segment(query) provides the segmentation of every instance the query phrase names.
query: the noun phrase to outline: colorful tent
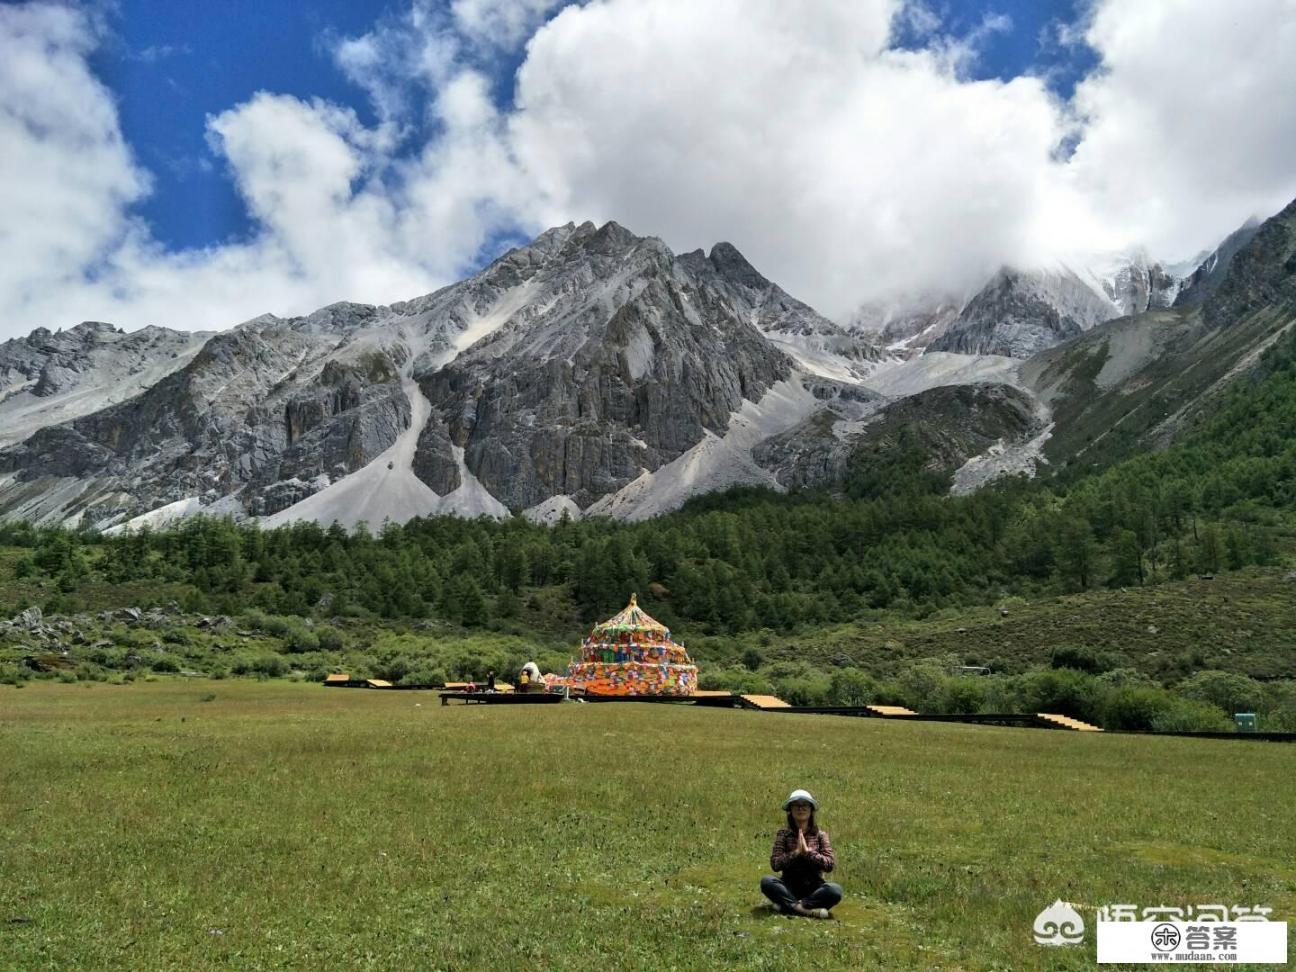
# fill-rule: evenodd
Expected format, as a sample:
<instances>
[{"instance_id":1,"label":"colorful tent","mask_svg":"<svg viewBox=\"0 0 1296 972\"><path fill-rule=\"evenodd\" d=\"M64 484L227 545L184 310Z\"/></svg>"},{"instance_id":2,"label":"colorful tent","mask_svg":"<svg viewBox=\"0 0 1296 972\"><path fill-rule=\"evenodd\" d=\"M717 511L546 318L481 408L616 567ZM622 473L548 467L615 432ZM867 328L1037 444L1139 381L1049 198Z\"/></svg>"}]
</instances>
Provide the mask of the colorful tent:
<instances>
[{"instance_id":1,"label":"colorful tent","mask_svg":"<svg viewBox=\"0 0 1296 972\"><path fill-rule=\"evenodd\" d=\"M583 643L580 662L571 664L562 682L574 688L581 687L587 694L628 696L645 695L686 696L695 693L698 669L692 663L684 647L674 642L668 629L637 606L637 596L632 594L628 606L614 617L595 626Z\"/></svg>"}]
</instances>

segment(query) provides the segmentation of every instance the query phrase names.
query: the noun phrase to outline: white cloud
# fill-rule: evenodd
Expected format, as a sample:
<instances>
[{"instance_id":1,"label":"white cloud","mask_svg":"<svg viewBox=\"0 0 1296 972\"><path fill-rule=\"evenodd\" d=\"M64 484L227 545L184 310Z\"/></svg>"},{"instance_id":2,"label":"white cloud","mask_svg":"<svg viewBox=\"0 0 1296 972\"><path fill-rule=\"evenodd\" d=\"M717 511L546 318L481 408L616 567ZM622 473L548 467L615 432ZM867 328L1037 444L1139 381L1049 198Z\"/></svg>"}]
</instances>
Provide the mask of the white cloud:
<instances>
[{"instance_id":1,"label":"white cloud","mask_svg":"<svg viewBox=\"0 0 1296 972\"><path fill-rule=\"evenodd\" d=\"M450 77L462 58L465 46L448 15L431 0L414 0L409 9L401 14L386 16L370 31L358 37L334 39L330 51L335 61L347 77L367 92L380 117L386 121L411 122L415 106L425 101L429 90L433 91Z\"/></svg>"},{"instance_id":2,"label":"white cloud","mask_svg":"<svg viewBox=\"0 0 1296 972\"><path fill-rule=\"evenodd\" d=\"M127 325L224 326L264 311L301 314L337 298L385 302L426 292L461 275L501 230L535 231L571 219L616 219L637 232L660 235L678 250L730 239L767 275L829 314L905 289L971 287L997 266L1140 242L1170 257L1211 244L1253 213L1271 214L1296 194L1296 105L1288 66L1296 61L1296 7L1291 0L1254 0L1244 6L1170 0L1135 4L1098 0L1082 30L1102 61L1068 105L1057 101L1041 78L973 82L966 76L987 33L1010 29L1002 18L987 18L970 36L950 37L929 5L912 0L596 0L563 8L558 0L418 0L362 36L329 41L336 64L372 98L380 123L369 128L345 107L264 92L209 118L210 140L256 222L251 240L169 253L131 213L150 183L122 139L112 96L87 67L103 30L88 16L64 5L0 6L0 296L3 336L95 317ZM496 103L495 64L527 43L511 106ZM888 46L897 17L925 41L923 50L897 51ZM1079 140L1070 159L1056 151L1063 139Z\"/></svg>"},{"instance_id":3,"label":"white cloud","mask_svg":"<svg viewBox=\"0 0 1296 972\"><path fill-rule=\"evenodd\" d=\"M426 293L465 274L492 233L528 212L529 196L521 189L484 76L458 62L452 45L437 55L437 39L417 34L425 23L412 15L401 43L411 62L425 72L426 111L439 135L408 159L395 154L414 130L397 106L375 127L366 127L348 108L264 92L207 120L209 139L255 221L251 240L170 253L129 213L149 184L122 140L112 96L87 70L86 59L102 37L98 24L62 5L0 9L0 200L7 217L0 225L0 298L9 313L0 321L0 337L42 326L67 326L83 319L104 319L130 327L153 323L185 328L222 328L264 312L303 313L338 299L387 302ZM397 39L391 27L348 45L349 69L362 76L368 63L375 101L394 90L376 68ZM368 49L376 55L369 63L358 53Z\"/></svg>"},{"instance_id":4,"label":"white cloud","mask_svg":"<svg viewBox=\"0 0 1296 972\"><path fill-rule=\"evenodd\" d=\"M565 5L573 0L453 0L451 7L452 15L459 30L467 37L483 47L506 49L517 48L540 25L551 10Z\"/></svg>"},{"instance_id":5,"label":"white cloud","mask_svg":"<svg viewBox=\"0 0 1296 972\"><path fill-rule=\"evenodd\" d=\"M824 0L799 4L722 0L704 4L675 0L646 5L627 0L566 10L535 34L519 77L516 149L552 206L550 220L570 212L620 220L639 232L657 233L678 249L729 239L773 278L829 313L843 313L864 296L922 286L934 278L958 288L970 284L1028 246L1037 212L1053 207L1050 153L1064 132L1062 116L1038 80L964 83L948 50L903 52L886 50L895 4Z\"/></svg>"},{"instance_id":6,"label":"white cloud","mask_svg":"<svg viewBox=\"0 0 1296 972\"><path fill-rule=\"evenodd\" d=\"M1148 244L1155 251L1187 255L1212 245L1251 215L1269 216L1296 196L1296 4L1291 0L1249 0L1244 4L1160 0L1156 3L1122 3L1111 0L1097 6L1085 37L1102 56L1102 67L1077 88L1075 103L1087 123L1070 168L1080 193L1092 204L1096 218Z\"/></svg>"},{"instance_id":7,"label":"white cloud","mask_svg":"<svg viewBox=\"0 0 1296 972\"><path fill-rule=\"evenodd\" d=\"M0 181L0 298L6 308L20 311L44 291L73 284L85 268L91 268L130 231L126 208L146 192L149 178L136 166L121 138L111 94L88 70L86 59L93 47L93 26L84 14L63 6L0 6Z\"/></svg>"}]
</instances>

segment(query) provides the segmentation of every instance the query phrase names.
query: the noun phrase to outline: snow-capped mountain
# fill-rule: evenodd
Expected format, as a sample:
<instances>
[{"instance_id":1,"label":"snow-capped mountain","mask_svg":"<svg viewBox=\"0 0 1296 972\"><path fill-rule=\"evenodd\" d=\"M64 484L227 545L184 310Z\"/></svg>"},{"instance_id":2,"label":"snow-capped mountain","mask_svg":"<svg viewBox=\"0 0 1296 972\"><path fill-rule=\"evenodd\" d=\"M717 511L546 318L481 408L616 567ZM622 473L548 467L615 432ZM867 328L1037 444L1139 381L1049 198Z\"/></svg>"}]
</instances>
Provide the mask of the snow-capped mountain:
<instances>
[{"instance_id":1,"label":"snow-capped mountain","mask_svg":"<svg viewBox=\"0 0 1296 972\"><path fill-rule=\"evenodd\" d=\"M852 313L844 326L852 332L874 336L891 352L905 356L920 352L941 335L954 323L972 295L968 294L923 293L890 300L877 300L864 303Z\"/></svg>"},{"instance_id":2,"label":"snow-capped mountain","mask_svg":"<svg viewBox=\"0 0 1296 972\"><path fill-rule=\"evenodd\" d=\"M1103 293L1117 309L1117 316L1127 316L1172 306L1184 282L1183 275L1185 268L1168 267L1150 258L1146 252L1140 249L1128 254L1123 254L1107 263L1096 261L1087 267L1087 276L1097 281Z\"/></svg>"},{"instance_id":3,"label":"snow-capped mountain","mask_svg":"<svg viewBox=\"0 0 1296 972\"><path fill-rule=\"evenodd\" d=\"M1034 268L1004 267L975 292L962 295L934 292L892 301L866 302L845 322L848 331L875 335L893 353L916 353L924 350L1027 357L1110 319L1172 306L1187 275L1197 266L1169 269L1140 250L1096 258L1073 265L1058 262Z\"/></svg>"},{"instance_id":4,"label":"snow-capped mountain","mask_svg":"<svg viewBox=\"0 0 1296 972\"><path fill-rule=\"evenodd\" d=\"M956 469L956 490L1077 454L1107 427L1147 398L1163 410L1156 435L1174 434L1166 407L1185 408L1239 370L1292 321L1273 310L1290 302L1296 206L1216 252L1194 275L1166 269L1138 254L1085 269L1003 270L975 295L896 302L839 327L765 278L728 243L676 256L658 238L637 236L615 223L560 226L505 254L478 274L426 296L385 306L340 303L294 319L264 315L212 336L150 328L130 334L93 322L57 334L44 330L0 346L0 416L9 439L0 445L0 516L105 527L154 523L198 512L255 518L269 527L297 520L377 524L431 514L648 517L674 508L698 493L742 483L784 488L841 485L849 465L904 436L929 451L934 468Z\"/></svg>"},{"instance_id":5,"label":"snow-capped mountain","mask_svg":"<svg viewBox=\"0 0 1296 972\"><path fill-rule=\"evenodd\" d=\"M965 307L941 335L927 345L927 350L974 354L992 354L1023 358L1061 342L1119 314L1112 300L1098 293L1092 285L1067 266L1027 273L1004 268Z\"/></svg>"}]
</instances>

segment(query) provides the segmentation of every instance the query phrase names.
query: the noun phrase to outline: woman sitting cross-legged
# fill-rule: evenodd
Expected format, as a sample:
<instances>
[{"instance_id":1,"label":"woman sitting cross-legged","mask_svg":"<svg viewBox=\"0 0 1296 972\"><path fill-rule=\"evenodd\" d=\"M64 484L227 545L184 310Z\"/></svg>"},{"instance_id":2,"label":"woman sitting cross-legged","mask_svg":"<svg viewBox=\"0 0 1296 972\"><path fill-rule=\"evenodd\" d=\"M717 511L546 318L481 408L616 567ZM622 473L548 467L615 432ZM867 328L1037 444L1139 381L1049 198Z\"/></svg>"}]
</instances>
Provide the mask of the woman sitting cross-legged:
<instances>
[{"instance_id":1,"label":"woman sitting cross-legged","mask_svg":"<svg viewBox=\"0 0 1296 972\"><path fill-rule=\"evenodd\" d=\"M782 871L782 878L767 876L761 879L761 890L783 913L826 919L830 917L829 910L841 900L843 892L840 885L823 881L822 873L832 871L835 866L835 857L826 832L818 828L815 822L816 802L809 792L799 788L790 794L783 806L787 814L787 827L779 829L775 837L770 862L772 870Z\"/></svg>"}]
</instances>

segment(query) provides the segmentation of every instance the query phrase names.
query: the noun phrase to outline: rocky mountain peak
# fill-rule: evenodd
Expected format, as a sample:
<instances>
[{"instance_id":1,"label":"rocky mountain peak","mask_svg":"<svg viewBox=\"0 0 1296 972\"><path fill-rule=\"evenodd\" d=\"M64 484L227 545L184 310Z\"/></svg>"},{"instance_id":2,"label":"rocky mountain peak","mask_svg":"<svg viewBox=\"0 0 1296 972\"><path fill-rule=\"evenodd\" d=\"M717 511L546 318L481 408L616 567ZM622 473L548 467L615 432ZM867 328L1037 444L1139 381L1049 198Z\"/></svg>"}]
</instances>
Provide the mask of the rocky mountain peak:
<instances>
[{"instance_id":1,"label":"rocky mountain peak","mask_svg":"<svg viewBox=\"0 0 1296 972\"><path fill-rule=\"evenodd\" d=\"M1119 308L1094 285L1063 264L1031 271L1003 266L978 294L972 297L945 331L927 345L927 350L972 354L987 354L1026 358L1120 314Z\"/></svg>"},{"instance_id":2,"label":"rocky mountain peak","mask_svg":"<svg viewBox=\"0 0 1296 972\"><path fill-rule=\"evenodd\" d=\"M1225 280L1234 257L1249 244L1261 229L1261 220L1250 219L1227 237L1212 251L1204 256L1184 283L1174 302L1174 306L1183 307L1200 304L1208 300ZM1274 218L1283 217L1281 213Z\"/></svg>"},{"instance_id":3,"label":"rocky mountain peak","mask_svg":"<svg viewBox=\"0 0 1296 972\"><path fill-rule=\"evenodd\" d=\"M723 277L737 284L756 290L764 290L771 286L770 282L754 268L734 245L728 242L719 242L712 247L708 259L717 272Z\"/></svg>"},{"instance_id":4,"label":"rocky mountain peak","mask_svg":"<svg viewBox=\"0 0 1296 972\"><path fill-rule=\"evenodd\" d=\"M1217 262L1223 264L1222 277L1217 267L1201 280L1201 290L1205 295L1203 311L1206 322L1211 328L1222 328L1243 316L1267 306L1296 307L1296 200L1278 214L1256 227L1246 226L1226 240L1233 252L1221 253Z\"/></svg>"}]
</instances>

